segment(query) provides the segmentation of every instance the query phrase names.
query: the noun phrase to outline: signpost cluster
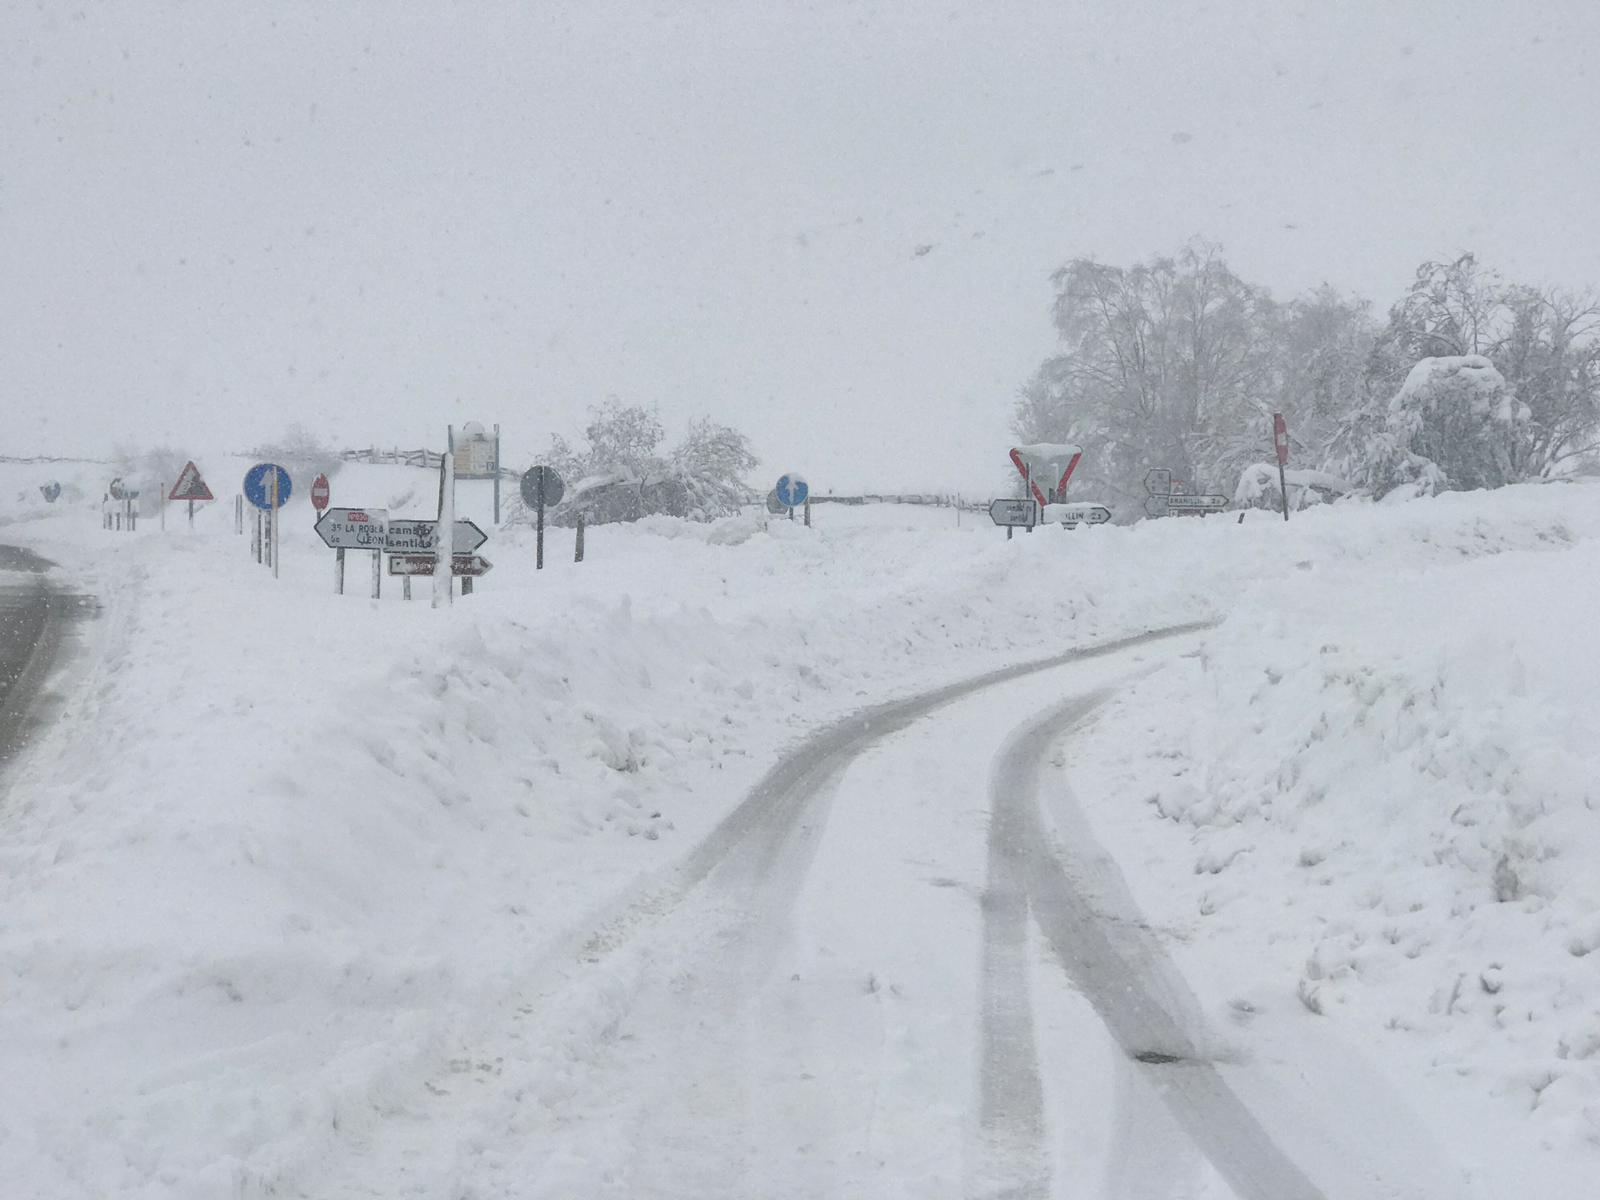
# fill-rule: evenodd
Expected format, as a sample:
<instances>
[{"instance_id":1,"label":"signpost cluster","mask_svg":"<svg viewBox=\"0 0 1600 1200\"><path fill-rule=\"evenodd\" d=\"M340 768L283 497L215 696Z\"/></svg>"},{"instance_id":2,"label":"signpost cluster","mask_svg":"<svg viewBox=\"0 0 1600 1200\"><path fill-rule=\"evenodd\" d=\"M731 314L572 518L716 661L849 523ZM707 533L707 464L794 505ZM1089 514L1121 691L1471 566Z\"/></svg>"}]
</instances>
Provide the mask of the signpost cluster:
<instances>
[{"instance_id":1,"label":"signpost cluster","mask_svg":"<svg viewBox=\"0 0 1600 1200\"><path fill-rule=\"evenodd\" d=\"M1082 449L1074 444L1045 444L1013 447L1009 453L1011 462L1023 479L1026 494L1020 498L998 498L990 503L989 514L993 523L1006 528L1008 540L1018 527L1030 532L1040 524L1059 524L1071 528L1081 524L1096 525L1108 523L1113 515L1110 507L1095 501L1066 502L1064 496L1071 476L1082 457Z\"/></svg>"},{"instance_id":2,"label":"signpost cluster","mask_svg":"<svg viewBox=\"0 0 1600 1200\"><path fill-rule=\"evenodd\" d=\"M134 531L137 523L137 509L133 502L141 495L140 489L126 485L120 476L111 480L108 486L106 499L103 503L103 527L107 529Z\"/></svg>"},{"instance_id":3,"label":"signpost cluster","mask_svg":"<svg viewBox=\"0 0 1600 1200\"><path fill-rule=\"evenodd\" d=\"M1146 472L1144 482L1147 493L1144 509L1148 517L1156 518L1171 515L1194 515L1203 516L1224 510L1229 502L1226 496L1213 494L1191 495L1183 490L1183 485L1173 479L1171 469L1153 468Z\"/></svg>"},{"instance_id":4,"label":"signpost cluster","mask_svg":"<svg viewBox=\"0 0 1600 1200\"><path fill-rule=\"evenodd\" d=\"M433 574L437 552L439 520L391 518L385 509L328 508L319 518L314 529L323 542L336 552L335 591L344 594L345 554L348 549L373 553L372 598L381 597L382 555L388 554L387 575L406 578ZM487 535L471 520L454 521L452 541L452 575L463 579L463 591L470 592L469 580L487 574L493 564L475 553L487 540Z\"/></svg>"},{"instance_id":5,"label":"signpost cluster","mask_svg":"<svg viewBox=\"0 0 1600 1200\"><path fill-rule=\"evenodd\" d=\"M781 515L787 512L789 520L793 521L795 508L803 508L805 527L811 527L811 503L808 483L803 476L795 472L789 472L780 476L772 492L767 495L766 506L771 515Z\"/></svg>"}]
</instances>

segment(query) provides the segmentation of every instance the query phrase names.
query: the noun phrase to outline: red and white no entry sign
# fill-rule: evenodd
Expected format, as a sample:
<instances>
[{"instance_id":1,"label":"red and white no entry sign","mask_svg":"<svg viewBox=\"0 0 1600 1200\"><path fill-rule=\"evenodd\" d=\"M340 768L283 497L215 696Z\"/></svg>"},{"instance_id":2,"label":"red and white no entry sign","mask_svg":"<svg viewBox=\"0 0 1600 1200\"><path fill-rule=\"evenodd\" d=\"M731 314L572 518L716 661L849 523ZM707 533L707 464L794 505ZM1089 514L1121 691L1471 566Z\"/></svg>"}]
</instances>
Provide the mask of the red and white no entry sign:
<instances>
[{"instance_id":1,"label":"red and white no entry sign","mask_svg":"<svg viewBox=\"0 0 1600 1200\"><path fill-rule=\"evenodd\" d=\"M319 474L312 483L310 491L311 502L316 510L320 512L328 506L330 497L329 481L325 474Z\"/></svg>"}]
</instances>

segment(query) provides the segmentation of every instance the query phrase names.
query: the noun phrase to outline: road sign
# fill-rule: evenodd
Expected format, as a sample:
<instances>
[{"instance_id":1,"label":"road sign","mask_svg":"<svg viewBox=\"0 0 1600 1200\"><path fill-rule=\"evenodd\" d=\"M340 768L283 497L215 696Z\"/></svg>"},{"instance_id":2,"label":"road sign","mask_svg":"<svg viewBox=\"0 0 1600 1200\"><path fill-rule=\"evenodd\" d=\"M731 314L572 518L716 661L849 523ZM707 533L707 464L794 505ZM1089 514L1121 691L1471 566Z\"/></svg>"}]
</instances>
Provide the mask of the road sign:
<instances>
[{"instance_id":1,"label":"road sign","mask_svg":"<svg viewBox=\"0 0 1600 1200\"><path fill-rule=\"evenodd\" d=\"M796 473L786 473L778 479L774 494L785 508L794 508L804 505L809 494L809 486L804 477Z\"/></svg>"},{"instance_id":2,"label":"road sign","mask_svg":"<svg viewBox=\"0 0 1600 1200\"><path fill-rule=\"evenodd\" d=\"M401 553L388 555L388 573L392 576L432 576L436 560L432 553ZM452 575L474 578L484 576L492 567L492 563L476 554L454 553L452 557Z\"/></svg>"},{"instance_id":3,"label":"road sign","mask_svg":"<svg viewBox=\"0 0 1600 1200\"><path fill-rule=\"evenodd\" d=\"M54 480L40 486L40 490L47 503L54 503L59 497L61 490L61 485Z\"/></svg>"},{"instance_id":4,"label":"road sign","mask_svg":"<svg viewBox=\"0 0 1600 1200\"><path fill-rule=\"evenodd\" d=\"M312 483L309 494L312 505L319 513L327 508L330 498L330 490L329 481L326 474L319 473Z\"/></svg>"},{"instance_id":5,"label":"road sign","mask_svg":"<svg viewBox=\"0 0 1600 1200\"><path fill-rule=\"evenodd\" d=\"M1172 470L1164 468L1150 468L1143 479L1148 494L1152 497L1161 497L1173 494Z\"/></svg>"},{"instance_id":6,"label":"road sign","mask_svg":"<svg viewBox=\"0 0 1600 1200\"><path fill-rule=\"evenodd\" d=\"M1065 490L1070 477L1082 456L1081 447L1069 444L1040 443L1010 448L1009 456L1018 472L1030 486L1036 499L1041 505L1059 501Z\"/></svg>"},{"instance_id":7,"label":"road sign","mask_svg":"<svg viewBox=\"0 0 1600 1200\"><path fill-rule=\"evenodd\" d=\"M1289 445L1285 418L1280 414L1274 414L1273 418L1274 430L1274 439L1277 461L1280 466L1286 466L1289 455Z\"/></svg>"},{"instance_id":8,"label":"road sign","mask_svg":"<svg viewBox=\"0 0 1600 1200\"><path fill-rule=\"evenodd\" d=\"M392 519L388 523L387 550L391 553L432 554L436 548L438 520ZM456 520L453 526L452 551L455 555L470 554L487 542L487 535L471 520Z\"/></svg>"},{"instance_id":9,"label":"road sign","mask_svg":"<svg viewBox=\"0 0 1600 1200\"><path fill-rule=\"evenodd\" d=\"M1000 498L992 501L989 507L989 514L994 524L998 526L1022 527L1039 524L1036 502L1030 499L1012 499Z\"/></svg>"},{"instance_id":10,"label":"road sign","mask_svg":"<svg viewBox=\"0 0 1600 1200\"><path fill-rule=\"evenodd\" d=\"M280 465L268 463L257 463L244 476L243 489L246 499L254 506L260 509L271 509L273 505L270 482L274 472L277 482L276 504L279 508L285 505L292 491L292 482L288 472Z\"/></svg>"},{"instance_id":11,"label":"road sign","mask_svg":"<svg viewBox=\"0 0 1600 1200\"><path fill-rule=\"evenodd\" d=\"M1144 503L1144 510L1147 516L1154 518L1164 517L1168 515L1168 504L1171 496L1165 495L1151 495Z\"/></svg>"},{"instance_id":12,"label":"road sign","mask_svg":"<svg viewBox=\"0 0 1600 1200\"><path fill-rule=\"evenodd\" d=\"M1164 498L1167 511L1175 513L1187 513L1192 512L1202 514L1219 511L1225 508L1229 502L1227 497L1220 495L1173 495Z\"/></svg>"},{"instance_id":13,"label":"road sign","mask_svg":"<svg viewBox=\"0 0 1600 1200\"><path fill-rule=\"evenodd\" d=\"M120 500L125 498L124 486L121 477L116 477L111 480L107 490L113 499Z\"/></svg>"},{"instance_id":14,"label":"road sign","mask_svg":"<svg viewBox=\"0 0 1600 1200\"><path fill-rule=\"evenodd\" d=\"M520 483L520 492L525 503L531 508L539 507L541 499L546 507L554 507L560 503L565 493L565 485L561 477L553 468L537 464L522 475Z\"/></svg>"},{"instance_id":15,"label":"road sign","mask_svg":"<svg viewBox=\"0 0 1600 1200\"><path fill-rule=\"evenodd\" d=\"M1068 525L1085 524L1095 525L1107 523L1112 519L1112 511L1106 506L1092 502L1078 502L1069 504L1055 504L1043 506L1043 519L1044 523L1059 523Z\"/></svg>"},{"instance_id":16,"label":"road sign","mask_svg":"<svg viewBox=\"0 0 1600 1200\"><path fill-rule=\"evenodd\" d=\"M389 526L387 510L373 509L330 508L316 521L315 530L329 548L377 551L386 550Z\"/></svg>"},{"instance_id":17,"label":"road sign","mask_svg":"<svg viewBox=\"0 0 1600 1200\"><path fill-rule=\"evenodd\" d=\"M195 463L191 460L184 467L168 496L171 501L210 501L215 498L201 476Z\"/></svg>"},{"instance_id":18,"label":"road sign","mask_svg":"<svg viewBox=\"0 0 1600 1200\"><path fill-rule=\"evenodd\" d=\"M768 513L776 515L781 514L787 511L787 507L781 499L779 499L777 491L769 492L766 501L766 506Z\"/></svg>"},{"instance_id":19,"label":"road sign","mask_svg":"<svg viewBox=\"0 0 1600 1200\"><path fill-rule=\"evenodd\" d=\"M480 423L473 421L465 424L461 429L459 437L454 440L455 476L459 479L487 479L497 477L499 465L499 428L497 424L493 434L488 433Z\"/></svg>"}]
</instances>

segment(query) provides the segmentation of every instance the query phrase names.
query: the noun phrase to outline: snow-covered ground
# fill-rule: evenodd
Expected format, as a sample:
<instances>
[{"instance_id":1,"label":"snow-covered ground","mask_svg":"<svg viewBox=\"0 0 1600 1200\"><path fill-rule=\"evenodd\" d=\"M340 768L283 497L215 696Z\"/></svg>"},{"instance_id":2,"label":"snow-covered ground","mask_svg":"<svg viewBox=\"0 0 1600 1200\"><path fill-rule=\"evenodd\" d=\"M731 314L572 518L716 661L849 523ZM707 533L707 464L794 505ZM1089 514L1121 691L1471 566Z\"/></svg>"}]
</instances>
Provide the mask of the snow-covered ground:
<instances>
[{"instance_id":1,"label":"snow-covered ground","mask_svg":"<svg viewBox=\"0 0 1600 1200\"><path fill-rule=\"evenodd\" d=\"M373 602L356 554L343 597L301 495L287 511L280 579L250 559L224 496L187 531L176 510L128 535L99 528L101 468L0 464L0 533L61 562L63 583L100 599L58 684L62 710L9 780L0 818L0 1053L17 1085L0 1091L0 1175L9 1194L51 1196L343 1195L360 1156L420 1125L415 1094L458 1087L487 1097L482 1112L555 1111L586 1094L651 974L647 959L620 957L570 983L532 1037L509 1043L499 1033L547 973L630 894L684 858L741 800L788 743L858 708L1080 644L1202 618L1222 623L1114 697L1062 745L1061 769L1087 820L1238 1057L1300 1063L1336 1097L1351 1078L1375 1078L1485 1196L1587 1197L1600 1162L1600 869L1594 695L1600 632L1585 612L1600 571L1600 488L1573 485L1308 512L1285 526L1270 514L1004 536L981 518L942 509L816 507L814 528L754 516L705 528L662 520L589 530L586 562L571 563L571 531L554 530L537 574L528 530L492 532L489 577L446 612L400 599L397 579ZM574 1193L486 1189L518 1133L504 1121L427 1133L456 1151L428 1180L462 1195ZM418 470L350 466L334 478L334 502L427 516L433 480ZM839 877L900 856L880 819L845 863L816 863ZM612 1139L571 1136L551 1178L574 1178ZM34 476L63 478L77 493L44 506ZM484 485L463 485L463 515L485 516ZM888 929L896 892L880 888L870 918ZM1193 1196L1230 1195L1202 1179ZM1061 1032L1041 1010L1044 1043Z\"/></svg>"}]
</instances>

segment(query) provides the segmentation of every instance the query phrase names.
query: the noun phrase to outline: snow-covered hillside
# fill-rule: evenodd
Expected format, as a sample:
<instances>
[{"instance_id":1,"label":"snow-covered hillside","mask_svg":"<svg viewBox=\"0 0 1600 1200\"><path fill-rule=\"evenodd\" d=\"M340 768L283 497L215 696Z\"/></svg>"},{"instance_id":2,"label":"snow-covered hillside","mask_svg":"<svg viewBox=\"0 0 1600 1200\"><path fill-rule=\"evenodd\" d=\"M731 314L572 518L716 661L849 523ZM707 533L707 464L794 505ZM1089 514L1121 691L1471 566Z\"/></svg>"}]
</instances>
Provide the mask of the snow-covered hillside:
<instances>
[{"instance_id":1,"label":"snow-covered hillside","mask_svg":"<svg viewBox=\"0 0 1600 1200\"><path fill-rule=\"evenodd\" d=\"M462 1087L491 1090L513 1064L477 1057L530 982L623 893L678 861L741 800L787 742L865 705L1069 647L1186 621L1219 620L1199 649L1122 692L1065 749L1063 770L1153 925L1166 932L1192 985L1240 1046L1350 1044L1450 1152L1483 1195L1580 1200L1600 1162L1599 820L1596 809L1599 632L1584 608L1600 572L1600 487L1569 485L1310 511L1286 526L1270 514L1017 536L948 510L817 507L814 528L754 516L707 527L662 520L589 530L586 562L571 562L571 530L551 530L546 571L535 573L529 531L491 531L492 573L448 611L400 599L397 579L373 602L355 555L343 597L303 502L288 510L280 579L250 559L227 502L122 535L99 528L97 468L86 467L73 503L38 504L36 468L0 467L0 535L61 562L64 585L97 595L101 609L58 682L62 711L11 777L0 816L0 1055L24 1086L0 1091L0 1173L19 1196L312 1195L424 1085L452 1072ZM595 971L525 1050L554 1099L614 1030L640 980L621 968ZM349 465L334 480L335 504L392 504L396 515L429 516L431 475ZM466 1196L487 1133L471 1130L449 1181Z\"/></svg>"}]
</instances>

